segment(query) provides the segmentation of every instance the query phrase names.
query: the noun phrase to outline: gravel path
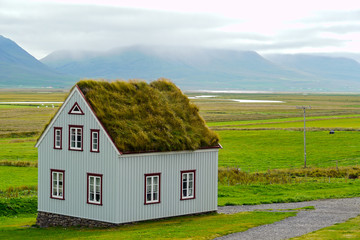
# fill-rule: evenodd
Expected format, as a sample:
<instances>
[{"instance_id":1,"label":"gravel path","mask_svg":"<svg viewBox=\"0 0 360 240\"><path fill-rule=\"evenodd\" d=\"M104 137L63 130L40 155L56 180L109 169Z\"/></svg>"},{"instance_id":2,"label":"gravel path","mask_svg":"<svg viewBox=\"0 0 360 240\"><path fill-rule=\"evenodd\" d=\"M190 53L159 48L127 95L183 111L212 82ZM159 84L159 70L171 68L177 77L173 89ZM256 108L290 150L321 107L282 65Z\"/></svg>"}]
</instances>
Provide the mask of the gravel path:
<instances>
[{"instance_id":1,"label":"gravel path","mask_svg":"<svg viewBox=\"0 0 360 240\"><path fill-rule=\"evenodd\" d=\"M347 198L345 199L333 199L313 201L292 203L267 204L247 206L227 206L218 208L218 212L227 214L264 209L292 209L310 206L314 206L316 210L304 211L299 211L297 215L272 224L264 225L250 229L244 232L235 233L220 237L215 239L238 239L245 240L250 239L263 240L261 239L271 240L286 239L303 235L310 232L345 221L360 214L360 198Z\"/></svg>"}]
</instances>

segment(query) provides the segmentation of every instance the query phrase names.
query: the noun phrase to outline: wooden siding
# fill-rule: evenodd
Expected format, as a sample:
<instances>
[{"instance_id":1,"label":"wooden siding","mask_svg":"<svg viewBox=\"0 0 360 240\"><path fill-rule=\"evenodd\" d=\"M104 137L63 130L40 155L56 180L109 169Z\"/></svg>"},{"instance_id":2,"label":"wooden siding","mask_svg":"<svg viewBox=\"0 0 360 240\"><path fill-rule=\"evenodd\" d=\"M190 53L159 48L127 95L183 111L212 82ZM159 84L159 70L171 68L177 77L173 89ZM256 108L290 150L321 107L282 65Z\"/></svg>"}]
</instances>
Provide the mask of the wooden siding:
<instances>
[{"instance_id":1,"label":"wooden siding","mask_svg":"<svg viewBox=\"0 0 360 240\"><path fill-rule=\"evenodd\" d=\"M123 155L120 158L120 174L119 176L120 188L117 205L119 205L119 223L136 221L182 215L217 210L217 183L218 149L213 150L204 150L173 153L143 154L129 156ZM144 182L144 174L161 172L161 203L146 205L144 203L144 193L145 189ZM196 199L181 200L181 170L196 170Z\"/></svg>"},{"instance_id":2,"label":"wooden siding","mask_svg":"<svg viewBox=\"0 0 360 240\"><path fill-rule=\"evenodd\" d=\"M117 197L116 193L120 182L114 181L118 176L119 161L117 153L109 141L101 127L93 116L90 110L83 99L77 91L71 97L61 113L55 120L53 127L62 127L62 150L53 149L53 130L47 132L38 148L38 211L49 212L110 222L116 222L118 209L114 209L114 202ZM87 204L87 172L103 174L103 206ZM65 192L66 200L50 199L50 169L56 169L65 170L65 183L66 187ZM83 151L68 151L69 137L69 125L83 125ZM90 129L100 129L99 137L100 143L100 153L90 152ZM84 115L67 114L76 101L80 105Z\"/></svg>"}]
</instances>

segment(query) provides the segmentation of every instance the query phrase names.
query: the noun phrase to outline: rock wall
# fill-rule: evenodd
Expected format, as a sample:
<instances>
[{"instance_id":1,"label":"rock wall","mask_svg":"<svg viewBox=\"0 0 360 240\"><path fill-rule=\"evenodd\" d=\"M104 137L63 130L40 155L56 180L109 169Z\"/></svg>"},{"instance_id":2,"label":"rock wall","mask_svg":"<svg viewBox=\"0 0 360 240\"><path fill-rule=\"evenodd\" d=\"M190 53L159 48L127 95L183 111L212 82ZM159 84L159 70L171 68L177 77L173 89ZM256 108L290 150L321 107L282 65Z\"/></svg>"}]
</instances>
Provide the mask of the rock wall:
<instances>
[{"instance_id":1,"label":"rock wall","mask_svg":"<svg viewBox=\"0 0 360 240\"><path fill-rule=\"evenodd\" d=\"M92 228L103 227L112 227L117 226L120 224L116 224L105 222L82 218L75 217L57 214L45 212L41 212L39 211L38 213L37 220L36 224L41 227L60 226L66 227L75 226L84 226Z\"/></svg>"}]
</instances>

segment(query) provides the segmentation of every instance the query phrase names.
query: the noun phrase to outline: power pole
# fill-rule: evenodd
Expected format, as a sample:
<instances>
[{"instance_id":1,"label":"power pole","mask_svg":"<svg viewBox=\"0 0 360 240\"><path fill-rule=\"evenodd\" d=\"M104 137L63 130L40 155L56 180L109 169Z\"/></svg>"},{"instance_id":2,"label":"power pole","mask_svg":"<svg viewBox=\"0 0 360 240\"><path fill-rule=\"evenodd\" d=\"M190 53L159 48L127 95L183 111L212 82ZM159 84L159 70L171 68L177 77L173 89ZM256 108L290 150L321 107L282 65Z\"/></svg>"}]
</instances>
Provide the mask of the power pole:
<instances>
[{"instance_id":1,"label":"power pole","mask_svg":"<svg viewBox=\"0 0 360 240\"><path fill-rule=\"evenodd\" d=\"M295 108L299 109L303 109L304 123L304 168L306 168L306 109L311 109L311 106L298 106Z\"/></svg>"}]
</instances>

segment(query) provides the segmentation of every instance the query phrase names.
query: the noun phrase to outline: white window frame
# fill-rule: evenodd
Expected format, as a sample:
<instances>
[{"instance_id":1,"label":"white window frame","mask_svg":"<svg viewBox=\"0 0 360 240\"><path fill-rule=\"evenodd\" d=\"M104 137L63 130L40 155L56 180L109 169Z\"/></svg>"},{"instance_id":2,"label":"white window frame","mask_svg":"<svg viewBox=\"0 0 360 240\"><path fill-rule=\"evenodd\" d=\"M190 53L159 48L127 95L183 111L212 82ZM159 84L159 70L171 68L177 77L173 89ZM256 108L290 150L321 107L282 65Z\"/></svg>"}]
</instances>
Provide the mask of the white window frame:
<instances>
[{"instance_id":1,"label":"white window frame","mask_svg":"<svg viewBox=\"0 0 360 240\"><path fill-rule=\"evenodd\" d=\"M195 199L195 187L196 171L194 170L189 170L185 171L181 171L181 200L194 199Z\"/></svg>"},{"instance_id":2,"label":"white window frame","mask_svg":"<svg viewBox=\"0 0 360 240\"><path fill-rule=\"evenodd\" d=\"M96 174L88 173L87 176L87 203L89 204L102 205L102 174ZM99 199L96 198L97 194L99 197Z\"/></svg>"},{"instance_id":3,"label":"white window frame","mask_svg":"<svg viewBox=\"0 0 360 240\"><path fill-rule=\"evenodd\" d=\"M90 145L91 152L99 152L99 132L101 132L97 129L91 129L91 147ZM94 148L94 146L96 143L96 148ZM95 136L96 134L96 138Z\"/></svg>"},{"instance_id":4,"label":"white window frame","mask_svg":"<svg viewBox=\"0 0 360 240\"><path fill-rule=\"evenodd\" d=\"M50 197L54 199L59 199L64 200L65 198L65 192L64 194L65 188L65 172L66 171L62 170L51 169L51 195Z\"/></svg>"},{"instance_id":5,"label":"white window frame","mask_svg":"<svg viewBox=\"0 0 360 240\"><path fill-rule=\"evenodd\" d=\"M154 173L150 174L145 174L145 196L144 203L145 205L149 204L153 204L160 203L161 183L161 173ZM148 199L148 196L150 196L150 199ZM156 180L157 183L155 183L155 178Z\"/></svg>"},{"instance_id":6,"label":"white window frame","mask_svg":"<svg viewBox=\"0 0 360 240\"><path fill-rule=\"evenodd\" d=\"M70 125L69 128L69 150L83 151L83 126ZM73 131L71 130L74 130L74 134L72 133ZM80 134L79 135L79 131L78 133L79 129L80 130ZM78 139L79 137L80 135L80 140ZM80 142L80 147L78 146L79 144ZM73 144L74 142L74 146L72 146ZM74 135L74 140L73 138Z\"/></svg>"}]
</instances>

